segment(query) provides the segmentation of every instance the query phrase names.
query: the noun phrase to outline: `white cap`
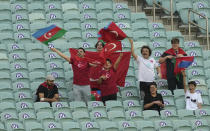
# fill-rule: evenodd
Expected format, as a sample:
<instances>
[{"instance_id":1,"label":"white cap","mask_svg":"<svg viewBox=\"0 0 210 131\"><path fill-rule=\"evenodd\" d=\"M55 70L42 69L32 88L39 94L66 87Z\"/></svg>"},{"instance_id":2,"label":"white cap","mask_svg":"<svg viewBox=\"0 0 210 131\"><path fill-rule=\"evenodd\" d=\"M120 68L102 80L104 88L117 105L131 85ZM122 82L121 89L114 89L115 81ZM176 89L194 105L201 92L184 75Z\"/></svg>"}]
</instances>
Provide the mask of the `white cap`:
<instances>
[{"instance_id":1,"label":"white cap","mask_svg":"<svg viewBox=\"0 0 210 131\"><path fill-rule=\"evenodd\" d=\"M46 80L54 81L55 79L52 75L48 75L47 77L46 75Z\"/></svg>"}]
</instances>

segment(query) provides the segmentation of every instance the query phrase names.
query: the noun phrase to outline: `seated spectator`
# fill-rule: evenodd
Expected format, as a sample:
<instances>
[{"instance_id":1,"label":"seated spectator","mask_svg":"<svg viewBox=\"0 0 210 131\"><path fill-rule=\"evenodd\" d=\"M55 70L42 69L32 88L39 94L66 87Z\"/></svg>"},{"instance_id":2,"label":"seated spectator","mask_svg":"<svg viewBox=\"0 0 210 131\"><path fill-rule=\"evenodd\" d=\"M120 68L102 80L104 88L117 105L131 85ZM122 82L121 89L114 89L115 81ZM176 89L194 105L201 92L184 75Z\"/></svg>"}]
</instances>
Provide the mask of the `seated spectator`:
<instances>
[{"instance_id":1,"label":"seated spectator","mask_svg":"<svg viewBox=\"0 0 210 131\"><path fill-rule=\"evenodd\" d=\"M117 100L117 94L118 90L116 80L117 77L116 76L117 69L123 55L123 53L120 53L120 54L115 63L114 64L113 66L112 63L110 59L106 59L106 62L103 67L99 74L100 74L100 77L97 82L99 83L97 84L100 84L101 95L101 99L105 104L105 101L112 100Z\"/></svg>"},{"instance_id":2,"label":"seated spectator","mask_svg":"<svg viewBox=\"0 0 210 131\"><path fill-rule=\"evenodd\" d=\"M160 114L160 109L161 111L164 107L164 103L163 100L162 95L157 93L157 84L154 82L150 84L150 95L144 97L144 110L155 110L159 111Z\"/></svg>"},{"instance_id":3,"label":"seated spectator","mask_svg":"<svg viewBox=\"0 0 210 131\"><path fill-rule=\"evenodd\" d=\"M192 110L201 109L202 107L202 101L201 94L196 92L195 91L196 87L196 83L197 82L193 81L188 82L188 85L189 89L187 89L186 84L186 76L185 71L182 71L183 79L184 86L185 98L186 106L186 110Z\"/></svg>"},{"instance_id":4,"label":"seated spectator","mask_svg":"<svg viewBox=\"0 0 210 131\"><path fill-rule=\"evenodd\" d=\"M36 93L37 97L36 102L49 102L49 103L58 101L59 99L58 89L56 85L54 83L55 78L51 75L49 75L46 77L46 81L39 86Z\"/></svg>"}]
</instances>

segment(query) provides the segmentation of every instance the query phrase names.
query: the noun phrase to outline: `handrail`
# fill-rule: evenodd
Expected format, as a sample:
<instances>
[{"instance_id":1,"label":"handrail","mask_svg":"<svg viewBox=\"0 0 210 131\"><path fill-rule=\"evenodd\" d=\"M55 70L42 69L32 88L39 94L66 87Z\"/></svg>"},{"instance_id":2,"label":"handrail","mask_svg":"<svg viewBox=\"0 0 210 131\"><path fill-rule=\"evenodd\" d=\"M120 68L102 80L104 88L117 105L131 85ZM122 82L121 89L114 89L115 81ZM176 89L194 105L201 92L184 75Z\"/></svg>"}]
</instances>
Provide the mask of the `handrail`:
<instances>
[{"instance_id":1,"label":"handrail","mask_svg":"<svg viewBox=\"0 0 210 131\"><path fill-rule=\"evenodd\" d=\"M165 10L170 13L171 17L171 30L173 31L174 26L173 23L173 0L170 0L170 10L167 9L161 6L160 4L156 3L156 0L153 0L153 22L157 21L156 20L155 17L156 17L155 13L156 15L156 9L155 11L156 6L164 10Z\"/></svg>"},{"instance_id":2,"label":"handrail","mask_svg":"<svg viewBox=\"0 0 210 131\"><path fill-rule=\"evenodd\" d=\"M205 16L191 9L188 9L188 27L189 31L188 29L189 33L188 35L190 35L188 37L190 41L191 39L191 24L198 27L198 28L202 28L200 29L206 30L207 44L208 51L210 48L209 42L209 38L208 23L208 17ZM206 28L204 28L202 27L190 20L190 14L191 12L200 16L201 17L205 18L206 20Z\"/></svg>"}]
</instances>

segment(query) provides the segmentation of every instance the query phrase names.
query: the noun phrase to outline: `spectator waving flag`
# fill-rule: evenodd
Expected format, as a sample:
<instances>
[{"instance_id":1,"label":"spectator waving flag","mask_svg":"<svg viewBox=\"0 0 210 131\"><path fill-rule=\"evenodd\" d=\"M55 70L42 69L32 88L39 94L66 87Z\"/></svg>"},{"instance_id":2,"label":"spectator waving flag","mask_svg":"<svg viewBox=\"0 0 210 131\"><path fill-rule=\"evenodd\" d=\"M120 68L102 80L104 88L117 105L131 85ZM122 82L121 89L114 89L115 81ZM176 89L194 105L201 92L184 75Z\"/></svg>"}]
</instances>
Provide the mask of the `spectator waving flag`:
<instances>
[{"instance_id":1,"label":"spectator waving flag","mask_svg":"<svg viewBox=\"0 0 210 131\"><path fill-rule=\"evenodd\" d=\"M174 70L174 73L175 75L181 73L181 71L185 69L186 68L187 68L192 64L194 60L194 56L186 56L182 57L176 58L176 62Z\"/></svg>"},{"instance_id":2,"label":"spectator waving flag","mask_svg":"<svg viewBox=\"0 0 210 131\"><path fill-rule=\"evenodd\" d=\"M121 52L123 53L123 57L120 62L118 68L117 73L116 77L117 75L117 85L123 87L125 86L125 80L126 76L129 66L130 59L131 55L131 52ZM104 59L101 59L100 52L96 52L86 51L85 54L85 60L86 60L90 63L96 63L100 65L103 65L104 63ZM108 57L106 58L108 58L113 62L111 63L115 63L115 62L119 56L120 52L114 52ZM70 51L71 57L77 57L77 50L72 48L70 48L69 51Z\"/></svg>"},{"instance_id":3,"label":"spectator waving flag","mask_svg":"<svg viewBox=\"0 0 210 131\"><path fill-rule=\"evenodd\" d=\"M59 38L63 36L67 31L55 25L51 25L51 26L44 28L41 29L36 32L32 35L34 37L41 42L47 45L48 45L48 43Z\"/></svg>"}]
</instances>

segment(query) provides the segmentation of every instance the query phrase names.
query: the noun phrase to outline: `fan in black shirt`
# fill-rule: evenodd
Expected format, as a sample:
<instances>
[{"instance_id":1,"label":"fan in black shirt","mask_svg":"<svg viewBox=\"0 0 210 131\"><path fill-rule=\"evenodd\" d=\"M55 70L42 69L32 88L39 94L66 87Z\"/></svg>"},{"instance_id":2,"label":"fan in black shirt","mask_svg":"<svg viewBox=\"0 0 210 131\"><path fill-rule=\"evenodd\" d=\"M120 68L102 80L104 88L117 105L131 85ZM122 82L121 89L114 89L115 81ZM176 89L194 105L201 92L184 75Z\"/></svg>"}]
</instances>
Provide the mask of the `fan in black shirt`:
<instances>
[{"instance_id":1,"label":"fan in black shirt","mask_svg":"<svg viewBox=\"0 0 210 131\"><path fill-rule=\"evenodd\" d=\"M162 95L157 93L157 86L155 82L154 82L150 84L150 95L145 96L144 99L144 110L156 110L160 112L161 109L164 108L164 104L163 100Z\"/></svg>"}]
</instances>

